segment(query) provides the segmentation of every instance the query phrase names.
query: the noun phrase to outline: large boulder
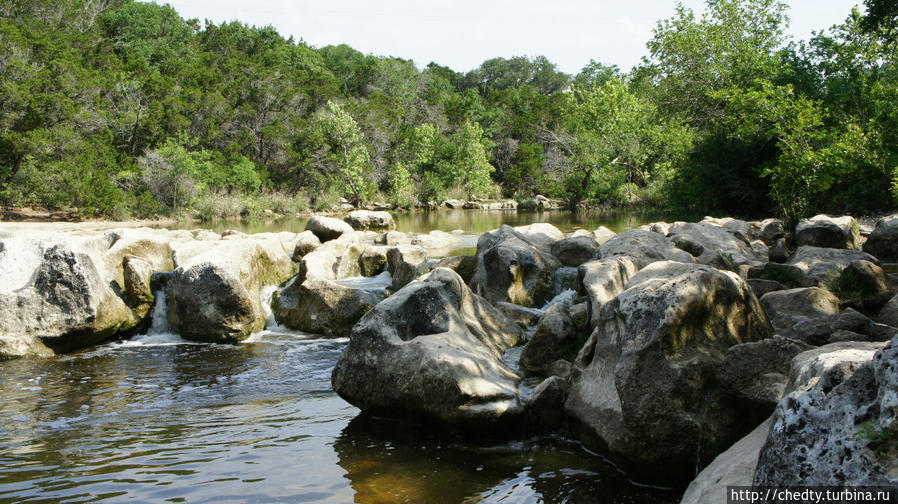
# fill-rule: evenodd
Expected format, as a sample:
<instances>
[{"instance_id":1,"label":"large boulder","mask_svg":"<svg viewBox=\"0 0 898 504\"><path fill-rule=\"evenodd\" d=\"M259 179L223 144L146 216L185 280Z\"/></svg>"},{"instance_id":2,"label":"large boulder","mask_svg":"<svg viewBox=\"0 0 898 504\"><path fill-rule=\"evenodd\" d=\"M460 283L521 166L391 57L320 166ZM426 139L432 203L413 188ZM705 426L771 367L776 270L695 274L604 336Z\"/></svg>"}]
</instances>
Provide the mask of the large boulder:
<instances>
[{"instance_id":1,"label":"large boulder","mask_svg":"<svg viewBox=\"0 0 898 504\"><path fill-rule=\"evenodd\" d=\"M898 260L898 213L879 220L863 246L863 250L882 260L894 261Z\"/></svg>"},{"instance_id":2,"label":"large boulder","mask_svg":"<svg viewBox=\"0 0 898 504\"><path fill-rule=\"evenodd\" d=\"M677 247L688 252L694 256L699 263L712 265L719 268L734 269L741 264L756 264L761 262L762 258L756 253L744 235L738 232L731 231L720 225L703 222L701 223L678 223L672 226L669 232L668 237Z\"/></svg>"},{"instance_id":3,"label":"large boulder","mask_svg":"<svg viewBox=\"0 0 898 504\"><path fill-rule=\"evenodd\" d=\"M696 260L687 252L678 248L670 241L660 234L649 231L639 230L632 230L618 234L603 244L600 251L602 259L620 256L630 256L639 269L653 262L670 260L693 264Z\"/></svg>"},{"instance_id":4,"label":"large boulder","mask_svg":"<svg viewBox=\"0 0 898 504\"><path fill-rule=\"evenodd\" d=\"M689 485L679 504L718 504L729 501L728 487L733 486L751 487L757 465L759 452L766 441L772 420L768 418L752 431L714 459L708 466L703 469Z\"/></svg>"},{"instance_id":5,"label":"large boulder","mask_svg":"<svg viewBox=\"0 0 898 504\"><path fill-rule=\"evenodd\" d=\"M521 332L517 325L506 319L499 311L469 289L454 271L438 268L401 289L379 304L359 321L352 331L349 344L334 368L332 382L335 392L364 411L375 415L407 419L413 418L432 421L463 429L486 429L505 419L519 415L522 411L516 386L520 379L503 361L502 352L519 342Z\"/></svg>"},{"instance_id":6,"label":"large boulder","mask_svg":"<svg viewBox=\"0 0 898 504\"><path fill-rule=\"evenodd\" d=\"M765 444L760 453L753 483L760 486L779 487L788 485L819 486L885 486L894 488L898 482L898 460L895 455L898 424L898 339L894 338L886 347L865 359L856 358L864 351L856 348L838 349L816 359L822 371L779 403ZM838 355L848 352L849 364Z\"/></svg>"},{"instance_id":7,"label":"large boulder","mask_svg":"<svg viewBox=\"0 0 898 504\"><path fill-rule=\"evenodd\" d=\"M578 268L579 282L581 294L588 296L590 319L590 326L595 327L598 323L601 307L622 292L632 276L637 273L637 266L629 257L612 257L611 258L592 261L583 264Z\"/></svg>"},{"instance_id":8,"label":"large boulder","mask_svg":"<svg viewBox=\"0 0 898 504\"><path fill-rule=\"evenodd\" d=\"M356 230L383 229L391 230L397 228L393 218L388 212L383 211L356 210L349 213L343 220Z\"/></svg>"},{"instance_id":9,"label":"large boulder","mask_svg":"<svg viewBox=\"0 0 898 504\"><path fill-rule=\"evenodd\" d=\"M473 291L491 302L509 302L525 306L540 306L554 294L555 271L561 266L557 259L539 248L526 237L504 224L500 229L486 233L478 239L477 250L477 265L470 284Z\"/></svg>"},{"instance_id":10,"label":"large boulder","mask_svg":"<svg viewBox=\"0 0 898 504\"><path fill-rule=\"evenodd\" d=\"M29 238L7 238L0 241L0 275L4 280L0 286L0 310L4 315L0 319L0 359L37 355L49 355L54 352L67 352L104 341L118 332L132 328L138 321L127 305L110 287L110 280L101 274L92 258L81 249L63 242Z\"/></svg>"},{"instance_id":11,"label":"large boulder","mask_svg":"<svg viewBox=\"0 0 898 504\"><path fill-rule=\"evenodd\" d=\"M322 242L326 242L338 238L344 234L353 232L352 226L342 220L335 218L313 215L306 223L305 230L310 231Z\"/></svg>"},{"instance_id":12,"label":"large boulder","mask_svg":"<svg viewBox=\"0 0 898 504\"><path fill-rule=\"evenodd\" d=\"M292 259L297 263L303 257L321 246L321 241L312 231L305 231L298 234L296 242L294 247Z\"/></svg>"},{"instance_id":13,"label":"large boulder","mask_svg":"<svg viewBox=\"0 0 898 504\"><path fill-rule=\"evenodd\" d=\"M555 242L565 238L564 234L557 228L551 224L547 223L536 223L517 227L513 229L527 241L532 244L539 247L549 247Z\"/></svg>"},{"instance_id":14,"label":"large boulder","mask_svg":"<svg viewBox=\"0 0 898 504\"><path fill-rule=\"evenodd\" d=\"M760 301L770 321L777 332L785 336L794 336L794 325L800 322L832 315L839 312L839 299L828 291L817 287L782 290L768 293L761 297Z\"/></svg>"},{"instance_id":15,"label":"large boulder","mask_svg":"<svg viewBox=\"0 0 898 504\"><path fill-rule=\"evenodd\" d=\"M823 215L818 215L808 219L802 219L796 227L794 234L796 246L811 246L825 248L850 249L860 249L859 227L857 221L851 216L834 217Z\"/></svg>"},{"instance_id":16,"label":"large boulder","mask_svg":"<svg viewBox=\"0 0 898 504\"><path fill-rule=\"evenodd\" d=\"M577 357L577 369L565 407L586 444L596 449L606 449L638 477L661 483L684 483L692 478L696 463L704 465L755 426L719 385L719 370L729 346L770 337L771 328L759 303L745 281L736 274L701 265L664 261L651 264L631 278L625 291L602 306L597 326Z\"/></svg>"},{"instance_id":17,"label":"large boulder","mask_svg":"<svg viewBox=\"0 0 898 504\"><path fill-rule=\"evenodd\" d=\"M174 259L177 266L168 284L171 324L182 338L203 342L236 343L265 327L265 313L261 305L260 289L266 285L276 285L289 278L293 271L292 261L280 241L267 241L246 238L213 242L198 241L175 250Z\"/></svg>"},{"instance_id":18,"label":"large boulder","mask_svg":"<svg viewBox=\"0 0 898 504\"><path fill-rule=\"evenodd\" d=\"M289 328L329 336L346 336L357 321L384 297L383 288L369 289L341 285L338 281L360 276L363 271L373 274L376 270L366 258L367 248L354 237L348 236L327 242L301 259L298 273L273 295L271 308L277 322Z\"/></svg>"},{"instance_id":19,"label":"large boulder","mask_svg":"<svg viewBox=\"0 0 898 504\"><path fill-rule=\"evenodd\" d=\"M788 260L787 264L796 266L807 276L820 283L825 281L837 274L851 263L858 260L864 260L878 265L878 260L869 254L860 251L830 248L823 248L812 246L800 246Z\"/></svg>"},{"instance_id":20,"label":"large boulder","mask_svg":"<svg viewBox=\"0 0 898 504\"><path fill-rule=\"evenodd\" d=\"M573 360L585 340L585 336L581 337L565 303L553 303L540 318L536 331L523 348L519 361L520 368L526 372L536 374L546 373L554 361L560 359Z\"/></svg>"},{"instance_id":21,"label":"large boulder","mask_svg":"<svg viewBox=\"0 0 898 504\"><path fill-rule=\"evenodd\" d=\"M416 278L426 270L427 266L427 257L426 252L422 247L409 245L401 245L396 247L392 247L387 250L387 260L392 277L392 290L398 290Z\"/></svg>"},{"instance_id":22,"label":"large boulder","mask_svg":"<svg viewBox=\"0 0 898 504\"><path fill-rule=\"evenodd\" d=\"M811 345L777 335L771 338L732 346L727 351L721 374L721 384L735 397L741 400L753 416L767 417L772 413L777 403L783 396L789 381L792 358L801 353L813 349Z\"/></svg>"},{"instance_id":23,"label":"large boulder","mask_svg":"<svg viewBox=\"0 0 898 504\"><path fill-rule=\"evenodd\" d=\"M760 232L759 237L765 244L771 247L775 246L779 241L785 237L785 230L781 221L777 219L766 219L760 223Z\"/></svg>"},{"instance_id":24,"label":"large boulder","mask_svg":"<svg viewBox=\"0 0 898 504\"><path fill-rule=\"evenodd\" d=\"M551 254L555 256L564 266L575 267L598 257L599 251L599 244L590 236L578 236L560 240L551 244Z\"/></svg>"}]
</instances>

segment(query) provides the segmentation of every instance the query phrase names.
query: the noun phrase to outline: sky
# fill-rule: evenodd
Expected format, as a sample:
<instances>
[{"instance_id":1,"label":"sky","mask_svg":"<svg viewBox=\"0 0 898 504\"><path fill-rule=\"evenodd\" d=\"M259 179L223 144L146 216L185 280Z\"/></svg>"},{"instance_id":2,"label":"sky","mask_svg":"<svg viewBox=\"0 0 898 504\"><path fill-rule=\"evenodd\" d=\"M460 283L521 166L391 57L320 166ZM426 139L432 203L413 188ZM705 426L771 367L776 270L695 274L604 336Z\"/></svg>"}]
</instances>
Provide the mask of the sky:
<instances>
[{"instance_id":1,"label":"sky","mask_svg":"<svg viewBox=\"0 0 898 504\"><path fill-rule=\"evenodd\" d=\"M672 0L399 0L155 0L172 5L183 18L208 19L216 23L235 20L257 26L272 25L285 37L292 36L316 47L345 43L364 53L412 59L419 68L433 61L464 73L474 68L488 58L544 55L566 73L575 74L592 59L605 64L616 64L625 72L635 66L647 52L645 46L658 20L674 16L676 2ZM789 32L795 40L807 40L812 32L842 22L859 0L787 0L791 21ZM699 13L704 10L705 0L682 0L683 4Z\"/></svg>"}]
</instances>

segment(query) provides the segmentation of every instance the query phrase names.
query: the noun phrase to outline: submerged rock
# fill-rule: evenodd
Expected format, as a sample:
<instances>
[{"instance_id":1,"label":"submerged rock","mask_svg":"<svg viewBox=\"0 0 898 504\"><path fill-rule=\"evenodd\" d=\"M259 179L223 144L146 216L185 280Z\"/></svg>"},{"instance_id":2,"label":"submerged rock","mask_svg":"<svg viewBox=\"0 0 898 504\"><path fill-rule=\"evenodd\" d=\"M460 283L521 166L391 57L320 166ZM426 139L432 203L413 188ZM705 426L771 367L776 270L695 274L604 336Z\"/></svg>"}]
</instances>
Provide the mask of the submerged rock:
<instances>
[{"instance_id":1,"label":"submerged rock","mask_svg":"<svg viewBox=\"0 0 898 504\"><path fill-rule=\"evenodd\" d=\"M735 274L706 266L665 261L653 263L632 277L623 292L602 306L597 326L577 358L577 368L565 406L570 417L576 421L581 437L587 445L599 449L606 448L638 476L658 482L685 482L693 478L695 463L705 464L756 425L741 413L737 403L721 389L717 375L730 346L770 337L771 328L758 301L744 280Z\"/></svg>"},{"instance_id":2,"label":"submerged rock","mask_svg":"<svg viewBox=\"0 0 898 504\"><path fill-rule=\"evenodd\" d=\"M464 429L482 430L520 414L522 410L518 397L517 384L520 379L503 361L502 352L519 342L521 330L482 298L474 294L453 270L439 268L409 284L379 304L359 321L352 330L350 342L333 371L332 384L339 395L364 411L380 416L429 420Z\"/></svg>"}]
</instances>

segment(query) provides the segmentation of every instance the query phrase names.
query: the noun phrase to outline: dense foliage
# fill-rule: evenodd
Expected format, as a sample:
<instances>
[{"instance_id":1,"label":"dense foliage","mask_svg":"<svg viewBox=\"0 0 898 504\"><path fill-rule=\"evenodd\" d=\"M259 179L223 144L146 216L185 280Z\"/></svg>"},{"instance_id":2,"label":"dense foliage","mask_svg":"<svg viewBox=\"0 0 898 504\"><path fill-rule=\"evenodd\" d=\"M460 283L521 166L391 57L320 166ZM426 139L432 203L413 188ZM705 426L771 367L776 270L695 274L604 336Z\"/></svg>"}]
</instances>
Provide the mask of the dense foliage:
<instances>
[{"instance_id":1,"label":"dense foliage","mask_svg":"<svg viewBox=\"0 0 898 504\"><path fill-rule=\"evenodd\" d=\"M591 60L577 76L566 75L543 56L491 59L465 74L433 63L422 69L403 59L365 55L345 45L316 48L278 34L273 28L183 20L171 7L125 0L5 0L0 11L0 204L77 209L88 214L122 217L195 211L205 218L330 206L343 197L358 205L378 200L402 206L447 198L503 197L529 198L538 193L582 205L648 204L694 212L753 216L777 212L791 222L813 212L867 212L890 208L898 195L898 73L895 37L897 11L891 1L867 0L867 12L851 11L843 24L816 33L809 41L789 42L783 34L788 20L786 6L774 0L709 0L701 17L681 6L674 17L658 22L643 62L627 73Z\"/></svg>"}]
</instances>

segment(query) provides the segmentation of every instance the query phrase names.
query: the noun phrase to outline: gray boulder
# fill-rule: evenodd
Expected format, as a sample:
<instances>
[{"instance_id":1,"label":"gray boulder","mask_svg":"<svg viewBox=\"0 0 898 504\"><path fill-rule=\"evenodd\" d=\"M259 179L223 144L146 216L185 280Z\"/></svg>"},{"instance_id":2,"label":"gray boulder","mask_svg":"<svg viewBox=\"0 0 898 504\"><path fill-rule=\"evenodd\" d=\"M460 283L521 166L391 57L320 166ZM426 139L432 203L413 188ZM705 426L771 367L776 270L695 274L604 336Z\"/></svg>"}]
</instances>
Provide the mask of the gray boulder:
<instances>
[{"instance_id":1,"label":"gray boulder","mask_svg":"<svg viewBox=\"0 0 898 504\"><path fill-rule=\"evenodd\" d=\"M531 432L540 433L555 433L563 427L564 421L564 405L569 387L568 380L558 376L550 376L540 383L532 392L531 399L527 405L527 413Z\"/></svg>"},{"instance_id":2,"label":"gray boulder","mask_svg":"<svg viewBox=\"0 0 898 504\"><path fill-rule=\"evenodd\" d=\"M486 233L479 238L477 246L477 265L470 283L472 290L492 303L501 302L509 302L525 306L540 306L552 297L554 291L555 271L561 266L557 259L530 242L528 238L504 224L500 229Z\"/></svg>"},{"instance_id":3,"label":"gray boulder","mask_svg":"<svg viewBox=\"0 0 898 504\"><path fill-rule=\"evenodd\" d=\"M779 241L785 237L785 231L781 221L777 219L767 219L761 222L760 238L765 244L771 247L775 246Z\"/></svg>"},{"instance_id":4,"label":"gray boulder","mask_svg":"<svg viewBox=\"0 0 898 504\"><path fill-rule=\"evenodd\" d=\"M601 226L593 232L593 236L596 241L600 246L618 234L604 226Z\"/></svg>"},{"instance_id":5,"label":"gray boulder","mask_svg":"<svg viewBox=\"0 0 898 504\"><path fill-rule=\"evenodd\" d=\"M835 217L824 215L818 215L808 219L802 219L796 227L794 235L797 246L809 246L825 248L848 249L856 250L860 248L859 226L854 218L849 216Z\"/></svg>"},{"instance_id":6,"label":"gray boulder","mask_svg":"<svg viewBox=\"0 0 898 504\"><path fill-rule=\"evenodd\" d=\"M898 261L898 213L879 220L863 246L863 250L882 260Z\"/></svg>"},{"instance_id":7,"label":"gray boulder","mask_svg":"<svg viewBox=\"0 0 898 504\"><path fill-rule=\"evenodd\" d=\"M446 267L457 272L467 284L470 281L474 274L477 264L477 257L472 255L460 255L458 256L447 257L437 261L433 266L434 268L441 267Z\"/></svg>"},{"instance_id":8,"label":"gray boulder","mask_svg":"<svg viewBox=\"0 0 898 504\"><path fill-rule=\"evenodd\" d=\"M320 246L321 246L321 242L317 236L311 231L305 231L298 234L292 257L294 262L299 262L300 259L306 255L312 252Z\"/></svg>"},{"instance_id":9,"label":"gray boulder","mask_svg":"<svg viewBox=\"0 0 898 504\"><path fill-rule=\"evenodd\" d=\"M629 257L613 257L611 258L598 260L585 263L578 268L579 282L582 294L588 297L590 317L590 327L595 327L598 323L601 307L622 292L632 276L637 273L637 266Z\"/></svg>"},{"instance_id":10,"label":"gray boulder","mask_svg":"<svg viewBox=\"0 0 898 504\"><path fill-rule=\"evenodd\" d=\"M665 261L651 264L632 277L623 292L602 306L596 328L577 357L575 374L565 407L587 446L608 451L636 475L654 482L681 483L691 480L696 463L705 464L755 426L731 401L719 384L717 373L731 346L770 337L771 328L754 294L739 275L706 266Z\"/></svg>"},{"instance_id":11,"label":"gray boulder","mask_svg":"<svg viewBox=\"0 0 898 504\"><path fill-rule=\"evenodd\" d=\"M548 307L540 318L535 332L523 348L519 362L520 368L527 373L536 374L543 374L547 372L555 360L562 359L573 360L586 338L579 335L575 324L570 315L568 307L563 303L556 303Z\"/></svg>"},{"instance_id":12,"label":"gray boulder","mask_svg":"<svg viewBox=\"0 0 898 504\"><path fill-rule=\"evenodd\" d=\"M361 260L367 249L352 237L342 237L327 242L301 259L298 273L287 282L284 287L275 293L272 300L272 311L278 323L293 329L331 336L346 336L356 322L385 296L383 289L366 289L340 285L338 281L361 275L362 271Z\"/></svg>"},{"instance_id":13,"label":"gray boulder","mask_svg":"<svg viewBox=\"0 0 898 504\"><path fill-rule=\"evenodd\" d=\"M721 384L733 396L739 399L750 415L762 418L769 416L773 411L777 403L783 396L789 380L792 358L801 353L813 348L811 345L777 335L771 338L732 346L727 351L721 374Z\"/></svg>"},{"instance_id":14,"label":"gray boulder","mask_svg":"<svg viewBox=\"0 0 898 504\"><path fill-rule=\"evenodd\" d=\"M640 269L655 261L677 261L687 263L694 263L695 259L687 252L677 248L673 243L660 234L649 231L637 230L632 230L615 235L600 247L601 258L604 259L621 256L629 256Z\"/></svg>"},{"instance_id":15,"label":"gray boulder","mask_svg":"<svg viewBox=\"0 0 898 504\"><path fill-rule=\"evenodd\" d=\"M416 278L426 270L427 264L427 257L426 252L422 247L401 245L396 247L389 248L387 252L387 259L392 277L392 290L398 290Z\"/></svg>"},{"instance_id":16,"label":"gray boulder","mask_svg":"<svg viewBox=\"0 0 898 504\"><path fill-rule=\"evenodd\" d=\"M0 241L0 274L4 280L0 288L0 308L4 315L0 319L0 360L28 356L46 356L56 352L68 352L104 341L118 332L132 328L138 321L123 300L110 288L108 280L102 276L93 259L80 249L64 243L27 238L8 238Z\"/></svg>"},{"instance_id":17,"label":"gray boulder","mask_svg":"<svg viewBox=\"0 0 898 504\"><path fill-rule=\"evenodd\" d=\"M794 336L794 325L799 322L828 316L839 312L839 299L828 291L817 287L782 290L768 293L761 297L760 302L770 321L777 332L785 336Z\"/></svg>"},{"instance_id":18,"label":"gray boulder","mask_svg":"<svg viewBox=\"0 0 898 504\"><path fill-rule=\"evenodd\" d=\"M775 487L787 485L818 486L886 486L894 488L898 481L898 460L895 456L895 433L898 427L898 337L871 357L857 359L865 352L856 345L817 356L816 364L825 369L779 403L765 444L760 453L753 483L757 485Z\"/></svg>"},{"instance_id":19,"label":"gray boulder","mask_svg":"<svg viewBox=\"0 0 898 504\"><path fill-rule=\"evenodd\" d=\"M691 253L699 263L712 265L716 267L733 270L738 266L744 264L756 264L762 262L762 258L758 256L744 236L730 231L724 227L717 225L705 223L681 223L671 227L668 237L677 247Z\"/></svg>"},{"instance_id":20,"label":"gray boulder","mask_svg":"<svg viewBox=\"0 0 898 504\"><path fill-rule=\"evenodd\" d=\"M586 262L597 258L599 253L599 245L591 236L579 236L560 240L551 244L551 254L555 256L564 266L576 267Z\"/></svg>"},{"instance_id":21,"label":"gray boulder","mask_svg":"<svg viewBox=\"0 0 898 504\"><path fill-rule=\"evenodd\" d=\"M261 305L260 288L266 285L277 285L290 277L294 270L292 263L280 242L249 239L236 239L213 242L195 242L178 249L175 254L176 267L168 284L171 323L176 332L185 339L218 343L236 343L265 327L265 315Z\"/></svg>"},{"instance_id":22,"label":"gray boulder","mask_svg":"<svg viewBox=\"0 0 898 504\"><path fill-rule=\"evenodd\" d=\"M323 243L338 238L344 234L353 232L352 226L342 220L335 218L313 215L306 223L305 230L310 231Z\"/></svg>"},{"instance_id":23,"label":"gray boulder","mask_svg":"<svg viewBox=\"0 0 898 504\"><path fill-rule=\"evenodd\" d=\"M376 276L384 271L388 263L387 259L388 247L380 246L371 246L364 249L358 259L361 275L368 277Z\"/></svg>"},{"instance_id":24,"label":"gray boulder","mask_svg":"<svg viewBox=\"0 0 898 504\"><path fill-rule=\"evenodd\" d=\"M528 225L515 227L514 229L523 239L536 246L541 247L549 247L554 243L565 238L564 234L559 229L552 225L547 223L535 223Z\"/></svg>"},{"instance_id":25,"label":"gray boulder","mask_svg":"<svg viewBox=\"0 0 898 504\"><path fill-rule=\"evenodd\" d=\"M334 368L332 382L335 391L343 398L368 413L395 418L427 420L466 430L488 430L504 420L519 417L523 410L518 397L517 384L520 379L503 361L502 352L519 342L521 333L519 328L483 299L473 293L455 272L440 267L409 284L379 304L359 321L352 331L349 344Z\"/></svg>"},{"instance_id":26,"label":"gray boulder","mask_svg":"<svg viewBox=\"0 0 898 504\"><path fill-rule=\"evenodd\" d=\"M394 219L388 212L383 211L356 210L349 213L343 220L356 230L382 229L386 229L390 230L395 229L396 225Z\"/></svg>"},{"instance_id":27,"label":"gray boulder","mask_svg":"<svg viewBox=\"0 0 898 504\"><path fill-rule=\"evenodd\" d=\"M876 264L880 262L871 255L860 251L830 248L822 248L811 246L800 246L786 263L796 266L807 276L820 283L837 274L851 263L858 260L864 260Z\"/></svg>"}]
</instances>

